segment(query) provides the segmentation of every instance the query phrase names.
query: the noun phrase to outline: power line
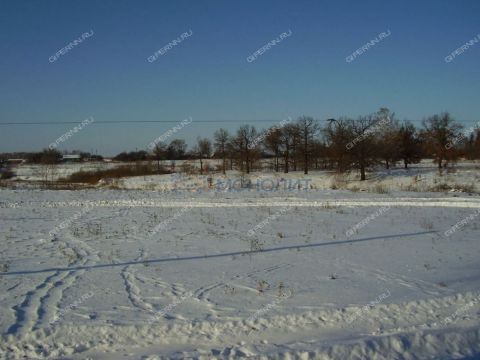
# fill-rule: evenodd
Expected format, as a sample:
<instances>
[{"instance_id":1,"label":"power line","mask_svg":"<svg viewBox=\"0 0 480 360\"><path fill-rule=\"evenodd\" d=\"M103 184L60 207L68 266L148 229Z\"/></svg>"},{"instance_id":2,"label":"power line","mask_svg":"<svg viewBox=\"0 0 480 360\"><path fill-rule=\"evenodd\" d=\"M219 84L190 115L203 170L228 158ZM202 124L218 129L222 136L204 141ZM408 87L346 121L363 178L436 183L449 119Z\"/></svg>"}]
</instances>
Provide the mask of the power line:
<instances>
[{"instance_id":1,"label":"power line","mask_svg":"<svg viewBox=\"0 0 480 360\"><path fill-rule=\"evenodd\" d=\"M91 124L110 124L133 123L131 124L140 123L178 123L180 122L177 120L118 120L111 121L95 121ZM72 124L79 124L79 121L48 121L46 122L0 122L0 125L49 125ZM192 121L192 123L236 123L259 122L277 122L281 120L273 120L261 119L259 120L202 120Z\"/></svg>"},{"instance_id":2,"label":"power line","mask_svg":"<svg viewBox=\"0 0 480 360\"><path fill-rule=\"evenodd\" d=\"M113 120L111 121L95 121L91 124L133 124L156 123L179 123L179 120ZM0 126L30 125L57 125L76 124L81 123L77 121L47 121L45 122L0 122ZM256 119L258 120L200 120L192 121L192 123L223 123L227 124L229 123L233 124L240 123L275 122L278 122L282 120ZM464 123L476 123L480 121L475 120L457 120L457 122ZM324 122L331 120L332 119L314 119L315 121ZM406 120L415 123L420 123L424 120ZM403 119L398 121L403 122Z\"/></svg>"}]
</instances>

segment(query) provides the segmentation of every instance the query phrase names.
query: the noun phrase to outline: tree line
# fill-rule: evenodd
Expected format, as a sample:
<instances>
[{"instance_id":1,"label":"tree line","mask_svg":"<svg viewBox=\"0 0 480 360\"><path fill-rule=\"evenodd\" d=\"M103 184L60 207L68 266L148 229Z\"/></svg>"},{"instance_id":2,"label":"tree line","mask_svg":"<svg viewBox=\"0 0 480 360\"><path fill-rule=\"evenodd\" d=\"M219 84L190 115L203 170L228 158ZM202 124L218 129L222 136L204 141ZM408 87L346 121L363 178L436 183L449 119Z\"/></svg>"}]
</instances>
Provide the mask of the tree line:
<instances>
[{"instance_id":1,"label":"tree line","mask_svg":"<svg viewBox=\"0 0 480 360\"><path fill-rule=\"evenodd\" d=\"M375 166L382 165L387 169L400 163L404 168L430 157L442 169L453 163L459 158L472 159L480 159L480 122L469 129L465 129L447 112L430 116L423 120L421 128L416 128L412 122L407 120L399 121L389 109L381 108L375 113L353 119L345 117L337 119L329 119L322 124L311 117L302 116L295 120L288 119L261 131L250 125L240 126L234 134L222 128L214 132L212 140L208 138L198 138L196 144L189 150L184 139L174 139L168 143L156 142L151 150L123 152L115 156L113 160L126 162L145 161L156 161L159 171L164 160L198 160L200 164L200 172L205 173L205 159L221 159L219 170L224 173L228 170L239 170L245 173L265 168L266 163L272 171L285 173L302 170L306 175L311 170L328 169L344 172L356 169L360 174L361 180L365 180L367 170ZM40 153L29 153L27 157L29 162L52 163L58 162L62 155L56 150L47 149ZM88 157L92 154L81 153Z\"/></svg>"},{"instance_id":2,"label":"tree line","mask_svg":"<svg viewBox=\"0 0 480 360\"><path fill-rule=\"evenodd\" d=\"M361 180L366 180L366 172L369 168L383 164L387 169L400 163L407 169L409 165L417 163L424 158L432 158L441 170L459 158L476 159L480 158L480 131L478 127L462 132L463 127L447 112L431 116L423 120L422 128L418 129L409 120L399 121L389 109L383 107L375 113L353 119L348 118L330 119L323 126L312 117L302 116L295 121L284 121L260 132L252 125L243 125L233 134L222 128L213 133L213 141L207 138L199 138L193 148L188 152L185 140L175 139L168 144L158 142L151 153L143 152L144 159L153 158L159 163L164 160L189 159L200 159L200 173L204 171L204 159L212 158L221 159L221 172L235 169L247 173L258 169L265 164L260 159L270 159L270 166L273 171L286 173L301 170L306 174L312 169L333 169L342 172L356 169L360 172Z\"/></svg>"}]
</instances>

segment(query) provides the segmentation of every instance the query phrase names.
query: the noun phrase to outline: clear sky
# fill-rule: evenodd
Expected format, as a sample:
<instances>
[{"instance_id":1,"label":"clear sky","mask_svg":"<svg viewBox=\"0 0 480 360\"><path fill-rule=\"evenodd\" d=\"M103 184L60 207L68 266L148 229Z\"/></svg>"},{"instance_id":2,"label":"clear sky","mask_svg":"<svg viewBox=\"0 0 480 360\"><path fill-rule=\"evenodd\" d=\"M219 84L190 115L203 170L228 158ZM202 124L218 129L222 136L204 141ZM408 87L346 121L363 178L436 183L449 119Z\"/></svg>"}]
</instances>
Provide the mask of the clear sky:
<instances>
[{"instance_id":1,"label":"clear sky","mask_svg":"<svg viewBox=\"0 0 480 360\"><path fill-rule=\"evenodd\" d=\"M343 0L293 1L147 0L71 0L0 0L0 122L24 122L81 121L91 116L97 121L129 120L134 121L157 120L181 121L191 115L193 122L175 135L193 144L197 136L210 136L217 127L224 127L232 131L247 121L260 129L290 116L309 115L319 119L368 114L383 106L390 108L401 119L421 120L425 116L448 110L458 120L479 121L480 41L447 63L445 57L464 44L480 35L480 0L424 0L380 1ZM110 155L125 150L141 149L176 123L106 124L92 123L60 145L60 149L78 149ZM41 150L75 125L70 124L52 125L0 125L0 151ZM388 30L391 34L349 63L344 59L380 33ZM153 62L146 59L183 33L191 30L193 34ZM292 34L251 62L246 59L258 49L290 29ZM83 33L92 31L92 35L53 62L48 59ZM198 120L229 120L235 123L194 123ZM272 119L271 124L256 122L261 119Z\"/></svg>"}]
</instances>

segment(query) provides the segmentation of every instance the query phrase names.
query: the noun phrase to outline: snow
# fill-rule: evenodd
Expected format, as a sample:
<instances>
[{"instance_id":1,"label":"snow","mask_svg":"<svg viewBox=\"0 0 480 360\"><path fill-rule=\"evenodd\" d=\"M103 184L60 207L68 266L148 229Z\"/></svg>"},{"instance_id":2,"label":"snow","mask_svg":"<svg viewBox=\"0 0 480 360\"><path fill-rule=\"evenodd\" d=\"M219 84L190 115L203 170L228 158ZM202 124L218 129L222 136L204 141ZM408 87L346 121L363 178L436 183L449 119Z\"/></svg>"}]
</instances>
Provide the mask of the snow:
<instances>
[{"instance_id":1,"label":"snow","mask_svg":"<svg viewBox=\"0 0 480 360\"><path fill-rule=\"evenodd\" d=\"M461 192L408 192L400 188L419 173L433 183L438 174L425 164L405 175L400 169L391 171L384 181L397 185L385 193L374 193L376 179L362 185L365 191L331 190L332 174L252 174L251 180L272 178L311 179L308 188L248 189L209 188L205 176L163 176L122 179L124 189L48 190L0 190L0 325L1 329L0 358L133 359L229 359L251 357L266 359L335 359L358 358L387 359L468 359L480 355L480 327L479 220L480 196ZM449 175L449 182L467 184L479 176L472 163ZM225 177L214 175L215 179L238 179L239 174L230 173ZM163 190L148 190L151 185Z\"/></svg>"}]
</instances>

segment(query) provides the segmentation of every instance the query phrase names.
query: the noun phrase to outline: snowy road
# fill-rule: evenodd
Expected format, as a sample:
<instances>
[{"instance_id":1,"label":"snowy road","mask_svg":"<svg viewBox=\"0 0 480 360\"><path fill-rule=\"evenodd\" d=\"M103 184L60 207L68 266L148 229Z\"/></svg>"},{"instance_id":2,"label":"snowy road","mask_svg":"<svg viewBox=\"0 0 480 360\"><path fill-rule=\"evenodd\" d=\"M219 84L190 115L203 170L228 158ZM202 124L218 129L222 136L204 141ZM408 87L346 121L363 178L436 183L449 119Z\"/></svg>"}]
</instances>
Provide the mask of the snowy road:
<instances>
[{"instance_id":1,"label":"snowy road","mask_svg":"<svg viewBox=\"0 0 480 360\"><path fill-rule=\"evenodd\" d=\"M47 201L37 202L33 201L21 202L0 202L0 208L52 208L75 207L116 207L120 208L137 207L151 207L174 208L188 206L198 208L237 208L260 207L284 207L288 206L303 207L336 207L340 206L355 207L390 206L400 207L446 207L469 208L480 208L480 199L476 197L469 198L449 197L430 198L424 197L396 197L368 198L324 199L312 200L293 197L277 197L253 198L247 201L237 198L229 198L222 195L217 198L211 199L197 198L193 197L189 199L173 200L163 198L155 199L150 198L138 199L121 199L109 200L61 201L55 202Z\"/></svg>"}]
</instances>

